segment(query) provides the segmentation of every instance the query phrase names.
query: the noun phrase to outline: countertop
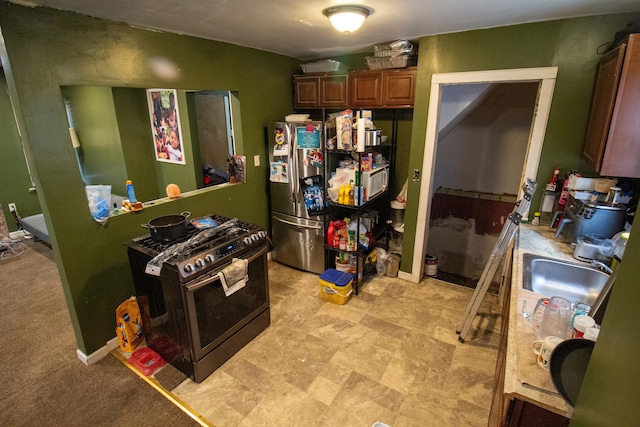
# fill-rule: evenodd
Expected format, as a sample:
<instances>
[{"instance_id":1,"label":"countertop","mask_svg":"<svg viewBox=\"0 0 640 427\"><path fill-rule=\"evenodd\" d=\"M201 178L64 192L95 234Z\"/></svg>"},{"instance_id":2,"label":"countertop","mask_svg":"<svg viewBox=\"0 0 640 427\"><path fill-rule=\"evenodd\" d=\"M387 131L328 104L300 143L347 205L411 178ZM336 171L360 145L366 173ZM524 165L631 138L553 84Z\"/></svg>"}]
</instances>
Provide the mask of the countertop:
<instances>
[{"instance_id":1,"label":"countertop","mask_svg":"<svg viewBox=\"0 0 640 427\"><path fill-rule=\"evenodd\" d=\"M535 354L529 348L531 342L536 339L533 328L521 314L523 304L525 300L528 313L532 311L539 298L546 296L523 289L523 254L530 253L580 263L572 256L573 248L565 241L554 237L555 231L546 226L534 226L521 223L515 236L512 270L511 294L508 323L508 333L505 368L504 394L506 398L523 400L568 418L572 416L573 408L557 392L551 380L549 372L540 367L537 363Z\"/></svg>"}]
</instances>

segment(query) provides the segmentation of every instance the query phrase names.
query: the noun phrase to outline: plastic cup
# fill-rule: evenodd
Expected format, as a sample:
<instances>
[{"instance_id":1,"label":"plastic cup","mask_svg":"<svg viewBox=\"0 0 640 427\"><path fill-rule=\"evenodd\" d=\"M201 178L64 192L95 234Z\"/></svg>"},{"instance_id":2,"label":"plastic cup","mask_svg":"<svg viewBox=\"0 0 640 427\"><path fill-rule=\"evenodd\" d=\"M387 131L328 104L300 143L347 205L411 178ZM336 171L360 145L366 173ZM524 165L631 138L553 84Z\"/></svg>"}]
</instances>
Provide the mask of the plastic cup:
<instances>
[{"instance_id":1,"label":"plastic cup","mask_svg":"<svg viewBox=\"0 0 640 427\"><path fill-rule=\"evenodd\" d=\"M540 327L537 332L537 335L541 340L548 336L556 336L565 339L568 337L568 327L571 316L572 308L571 303L565 298L554 296L549 301L546 306Z\"/></svg>"}]
</instances>

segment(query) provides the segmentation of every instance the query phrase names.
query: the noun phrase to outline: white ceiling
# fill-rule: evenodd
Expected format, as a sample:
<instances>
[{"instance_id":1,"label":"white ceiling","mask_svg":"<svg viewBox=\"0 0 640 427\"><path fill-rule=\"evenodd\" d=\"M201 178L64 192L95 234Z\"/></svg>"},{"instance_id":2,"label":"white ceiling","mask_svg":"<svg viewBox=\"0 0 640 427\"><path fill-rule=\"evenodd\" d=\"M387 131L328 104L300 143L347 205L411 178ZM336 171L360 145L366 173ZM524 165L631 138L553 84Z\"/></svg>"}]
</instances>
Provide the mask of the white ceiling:
<instances>
[{"instance_id":1,"label":"white ceiling","mask_svg":"<svg viewBox=\"0 0 640 427\"><path fill-rule=\"evenodd\" d=\"M16 3L29 6L41 5L148 28L222 41L282 54L304 60L370 51L372 45L386 43L400 39L412 40L422 36L581 16L640 11L639 0L352 0L190 0L34 0L10 0ZM372 8L373 12L360 30L348 35L336 32L322 12L325 8L342 3L347 4L360 4Z\"/></svg>"}]
</instances>

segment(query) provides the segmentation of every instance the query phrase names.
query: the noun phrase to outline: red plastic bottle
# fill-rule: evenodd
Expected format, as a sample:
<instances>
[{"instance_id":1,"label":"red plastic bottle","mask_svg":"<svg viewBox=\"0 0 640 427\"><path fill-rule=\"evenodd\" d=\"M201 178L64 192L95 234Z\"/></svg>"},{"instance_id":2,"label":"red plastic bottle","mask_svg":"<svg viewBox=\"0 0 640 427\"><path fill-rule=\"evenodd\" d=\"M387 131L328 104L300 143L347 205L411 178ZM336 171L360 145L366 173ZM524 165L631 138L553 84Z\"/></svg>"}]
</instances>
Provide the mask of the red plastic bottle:
<instances>
[{"instance_id":1,"label":"red plastic bottle","mask_svg":"<svg viewBox=\"0 0 640 427\"><path fill-rule=\"evenodd\" d=\"M331 247L332 245L333 247L333 237L335 232L335 228L333 220L332 222L331 220L327 231L327 245Z\"/></svg>"}]
</instances>

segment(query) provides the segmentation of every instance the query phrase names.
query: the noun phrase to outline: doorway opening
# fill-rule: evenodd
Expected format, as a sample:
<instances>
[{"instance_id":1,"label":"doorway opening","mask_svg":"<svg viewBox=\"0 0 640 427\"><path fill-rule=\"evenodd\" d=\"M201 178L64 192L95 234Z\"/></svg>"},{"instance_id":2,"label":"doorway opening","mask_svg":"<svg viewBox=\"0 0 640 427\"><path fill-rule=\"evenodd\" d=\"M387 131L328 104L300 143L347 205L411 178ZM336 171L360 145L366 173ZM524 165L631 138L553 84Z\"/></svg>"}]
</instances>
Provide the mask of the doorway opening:
<instances>
[{"instance_id":1,"label":"doorway opening","mask_svg":"<svg viewBox=\"0 0 640 427\"><path fill-rule=\"evenodd\" d=\"M536 179L537 171L557 73L557 67L502 70L440 74L433 74L432 79L423 164L423 178L421 185L413 263L410 281L419 282L423 276L425 254L429 252L430 230L434 222L444 218L444 222L438 224L446 228L453 224L446 224L447 212L433 210L445 205L453 206L457 200L463 216L471 210L492 206L498 210L508 208L507 214L512 210L514 201L520 200L522 183L528 178ZM463 138L450 136L454 132L467 132L473 128L493 121L490 110L472 115L452 113L449 105L443 106L443 100L462 88L478 93L456 107L465 112L470 104L488 105L499 99L509 105L509 93L513 90L530 97L536 101L528 114L527 139L513 144L509 135L503 136L502 140L484 131L485 141ZM473 246L475 253L481 245L488 246L487 256L481 261L471 259L471 269L483 267L495 241L490 239L482 243L468 241L462 243ZM450 261L464 270L470 267L454 255ZM508 177L512 182L505 182L495 171L509 170ZM502 221L490 221L487 228L502 228ZM454 131L458 124L467 121L466 126ZM491 234L491 229L472 234L482 235L487 231ZM499 119L508 123L512 118L508 117Z\"/></svg>"}]
</instances>

